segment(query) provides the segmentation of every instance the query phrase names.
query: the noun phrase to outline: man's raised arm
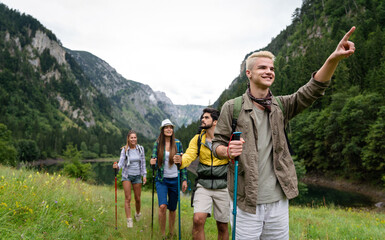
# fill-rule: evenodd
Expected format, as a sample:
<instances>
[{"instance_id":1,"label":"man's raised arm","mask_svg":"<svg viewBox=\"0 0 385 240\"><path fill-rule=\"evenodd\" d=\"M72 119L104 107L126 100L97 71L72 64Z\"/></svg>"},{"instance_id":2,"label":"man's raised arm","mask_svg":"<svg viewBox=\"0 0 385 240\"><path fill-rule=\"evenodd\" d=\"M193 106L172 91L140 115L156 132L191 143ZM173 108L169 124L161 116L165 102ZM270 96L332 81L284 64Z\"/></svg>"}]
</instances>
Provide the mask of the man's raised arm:
<instances>
[{"instance_id":1,"label":"man's raised arm","mask_svg":"<svg viewBox=\"0 0 385 240\"><path fill-rule=\"evenodd\" d=\"M325 82L330 80L336 69L338 65L338 64L342 59L347 58L352 55L355 51L355 47L353 42L349 41L349 39L352 34L355 30L355 29L354 25L345 35L341 40L337 46L336 50L330 55L323 65L314 76L314 79L320 82Z\"/></svg>"}]
</instances>

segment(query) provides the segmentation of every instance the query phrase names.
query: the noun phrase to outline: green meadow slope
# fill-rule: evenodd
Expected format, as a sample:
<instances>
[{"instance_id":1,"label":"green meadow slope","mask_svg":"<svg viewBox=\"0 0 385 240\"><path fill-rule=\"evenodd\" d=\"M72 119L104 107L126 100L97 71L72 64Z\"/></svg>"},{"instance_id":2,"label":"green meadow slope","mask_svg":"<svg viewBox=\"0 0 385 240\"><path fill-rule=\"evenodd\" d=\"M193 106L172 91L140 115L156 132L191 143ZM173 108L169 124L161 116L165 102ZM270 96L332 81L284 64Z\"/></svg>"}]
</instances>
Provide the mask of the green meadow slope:
<instances>
[{"instance_id":1,"label":"green meadow slope","mask_svg":"<svg viewBox=\"0 0 385 240\"><path fill-rule=\"evenodd\" d=\"M0 165L0 239L142 239L151 239L151 191L142 191L142 210L143 218L139 223L134 222L134 228L128 230L125 225L125 217L123 205L124 201L123 190L118 190L118 229L115 231L115 215L114 186L99 186L91 185L75 179L68 178L59 174L50 174L23 169L18 170ZM382 239L385 234L385 214L376 212L357 209L341 209L333 207L327 207L315 208L290 206L290 239ZM191 239L192 218L193 210L190 206L190 199L186 197L181 197L182 239ZM209 217L206 224L206 239L217 239L215 220ZM157 207L155 207L154 218L154 230L153 239L160 239L157 216ZM155 196L155 206L158 204ZM175 231L177 233L177 223Z\"/></svg>"}]
</instances>

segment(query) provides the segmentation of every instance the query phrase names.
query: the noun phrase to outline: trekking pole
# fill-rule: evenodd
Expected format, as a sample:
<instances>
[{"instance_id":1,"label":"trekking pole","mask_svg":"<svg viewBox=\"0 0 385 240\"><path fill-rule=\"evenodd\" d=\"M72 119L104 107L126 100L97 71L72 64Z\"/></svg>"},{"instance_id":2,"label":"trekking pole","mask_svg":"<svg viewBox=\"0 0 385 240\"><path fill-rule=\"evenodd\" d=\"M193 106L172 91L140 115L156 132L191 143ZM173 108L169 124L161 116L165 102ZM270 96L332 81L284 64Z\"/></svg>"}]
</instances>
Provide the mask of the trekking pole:
<instances>
[{"instance_id":1,"label":"trekking pole","mask_svg":"<svg viewBox=\"0 0 385 240\"><path fill-rule=\"evenodd\" d=\"M115 176L115 230L117 230L117 175L118 169L116 168L114 168ZM114 162L114 165L118 163L116 162Z\"/></svg>"},{"instance_id":2,"label":"trekking pole","mask_svg":"<svg viewBox=\"0 0 385 240\"><path fill-rule=\"evenodd\" d=\"M180 207L180 168L181 164L176 164L178 169L178 236L179 238L177 239L181 240L181 224ZM177 155L182 155L179 153L177 153Z\"/></svg>"},{"instance_id":3,"label":"trekking pole","mask_svg":"<svg viewBox=\"0 0 385 240\"><path fill-rule=\"evenodd\" d=\"M239 156L237 156L236 158L235 156L234 162L235 166L234 167L234 183L233 202L233 223L232 236L232 240L235 240L236 224L237 206L237 190L238 174L238 170ZM241 132L235 132L234 131L232 140L240 140L240 136Z\"/></svg>"},{"instance_id":4,"label":"trekking pole","mask_svg":"<svg viewBox=\"0 0 385 240\"><path fill-rule=\"evenodd\" d=\"M151 165L152 169L152 181L153 179L152 188L152 208L151 225L151 239L153 235L153 223L154 207L154 195L155 179L155 165Z\"/></svg>"}]
</instances>

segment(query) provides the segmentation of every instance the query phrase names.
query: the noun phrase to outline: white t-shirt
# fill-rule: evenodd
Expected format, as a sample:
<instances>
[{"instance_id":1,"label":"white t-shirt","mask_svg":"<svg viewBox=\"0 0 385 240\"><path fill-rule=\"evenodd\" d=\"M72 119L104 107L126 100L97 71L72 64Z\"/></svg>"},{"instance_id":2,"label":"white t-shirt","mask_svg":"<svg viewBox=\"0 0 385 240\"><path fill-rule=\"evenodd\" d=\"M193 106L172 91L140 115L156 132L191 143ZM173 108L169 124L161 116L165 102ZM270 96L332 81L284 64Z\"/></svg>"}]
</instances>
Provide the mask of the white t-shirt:
<instances>
[{"instance_id":1,"label":"white t-shirt","mask_svg":"<svg viewBox=\"0 0 385 240\"><path fill-rule=\"evenodd\" d=\"M174 178L178 176L178 173L177 166L174 164L170 166L169 163L169 154L171 154L167 151L165 151L165 153L164 160L165 158L164 165L164 178Z\"/></svg>"}]
</instances>

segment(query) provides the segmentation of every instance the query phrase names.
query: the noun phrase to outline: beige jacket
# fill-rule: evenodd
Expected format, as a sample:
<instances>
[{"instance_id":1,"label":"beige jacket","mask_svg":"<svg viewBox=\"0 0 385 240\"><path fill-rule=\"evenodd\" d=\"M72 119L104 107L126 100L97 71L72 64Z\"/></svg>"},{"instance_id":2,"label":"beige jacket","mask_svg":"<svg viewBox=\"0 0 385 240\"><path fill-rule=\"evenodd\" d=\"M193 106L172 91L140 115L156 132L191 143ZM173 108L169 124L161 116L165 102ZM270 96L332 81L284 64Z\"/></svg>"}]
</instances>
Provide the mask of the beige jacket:
<instances>
[{"instance_id":1,"label":"beige jacket","mask_svg":"<svg viewBox=\"0 0 385 240\"><path fill-rule=\"evenodd\" d=\"M277 97L282 101L284 113L281 110L276 99L273 98L269 119L272 131L273 149L273 164L275 173L282 189L288 199L292 199L298 195L298 185L295 167L286 142L284 131L284 127L290 119L311 105L315 100L323 95L330 82L322 83L317 81L312 77L310 81L299 89L295 94ZM241 137L246 141L243 145L243 151L239 159L238 175L237 194L237 204L240 209L247 212L255 214L256 210L258 179L258 169L257 134L255 114L253 112L253 103L246 93L242 95L243 101L241 110L239 114L236 130L242 132ZM215 130L213 142L213 151L216 155L216 149L219 145L223 145L227 146L231 135L231 126L234 103L234 99L228 101L223 105L219 119ZM234 178L234 164L229 164L228 181L228 187L231 198L233 198Z\"/></svg>"}]
</instances>

